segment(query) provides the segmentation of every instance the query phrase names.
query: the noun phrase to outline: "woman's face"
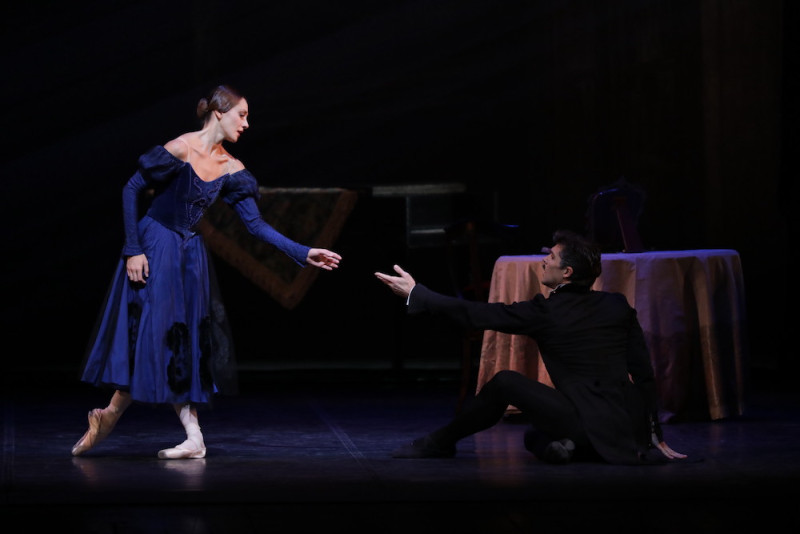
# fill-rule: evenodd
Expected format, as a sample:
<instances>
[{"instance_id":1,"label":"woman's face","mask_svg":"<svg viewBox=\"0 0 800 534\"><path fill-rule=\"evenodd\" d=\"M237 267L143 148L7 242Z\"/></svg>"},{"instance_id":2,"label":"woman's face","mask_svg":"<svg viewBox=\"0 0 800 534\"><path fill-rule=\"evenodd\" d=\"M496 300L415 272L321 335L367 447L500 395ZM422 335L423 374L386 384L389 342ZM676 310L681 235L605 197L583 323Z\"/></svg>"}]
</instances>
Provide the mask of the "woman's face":
<instances>
[{"instance_id":1,"label":"woman's face","mask_svg":"<svg viewBox=\"0 0 800 534\"><path fill-rule=\"evenodd\" d=\"M235 106L226 112L221 114L220 121L220 127L222 128L224 139L230 142L236 142L240 136L249 126L247 118L249 113L247 101L242 97Z\"/></svg>"}]
</instances>

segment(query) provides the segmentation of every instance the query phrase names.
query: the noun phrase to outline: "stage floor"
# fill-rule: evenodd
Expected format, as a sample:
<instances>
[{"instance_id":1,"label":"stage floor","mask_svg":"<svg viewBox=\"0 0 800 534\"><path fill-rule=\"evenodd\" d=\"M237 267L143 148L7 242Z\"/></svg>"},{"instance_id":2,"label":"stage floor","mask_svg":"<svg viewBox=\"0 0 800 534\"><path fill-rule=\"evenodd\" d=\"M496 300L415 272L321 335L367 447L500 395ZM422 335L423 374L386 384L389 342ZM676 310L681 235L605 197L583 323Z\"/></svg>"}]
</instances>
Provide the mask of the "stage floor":
<instances>
[{"instance_id":1,"label":"stage floor","mask_svg":"<svg viewBox=\"0 0 800 534\"><path fill-rule=\"evenodd\" d=\"M171 408L134 405L125 414L110 437L83 457L73 458L69 450L85 430L87 411L106 404L109 395L67 379L33 386L20 377L5 376L3 394L2 522L32 533L57 528L59 532L106 533L258 533L265 532L474 533L495 534L549 531L567 532L598 528L651 533L763 531L774 526L790 532L800 521L785 496L800 478L800 391L796 381L763 373L753 377L746 415L732 419L665 424L669 445L704 461L675 465L636 467L581 463L559 466L543 464L522 447L523 422L509 420L460 442L454 459L403 460L390 458L391 450L441 425L453 414L459 384L447 376L335 371L328 373L252 373L242 377L240 395L219 398L211 410L201 411L200 418L208 450L205 460L158 460L155 452L184 440L183 430Z\"/></svg>"}]
</instances>

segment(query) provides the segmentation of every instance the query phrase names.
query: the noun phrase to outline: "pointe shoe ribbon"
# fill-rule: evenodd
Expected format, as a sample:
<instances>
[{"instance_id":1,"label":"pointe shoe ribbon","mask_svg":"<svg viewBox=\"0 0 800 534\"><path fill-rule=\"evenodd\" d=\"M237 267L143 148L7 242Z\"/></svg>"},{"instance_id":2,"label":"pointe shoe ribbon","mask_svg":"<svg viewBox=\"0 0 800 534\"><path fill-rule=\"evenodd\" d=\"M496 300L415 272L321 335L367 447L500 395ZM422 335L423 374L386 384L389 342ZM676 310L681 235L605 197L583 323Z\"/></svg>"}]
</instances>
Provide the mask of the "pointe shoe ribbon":
<instances>
[{"instance_id":1,"label":"pointe shoe ribbon","mask_svg":"<svg viewBox=\"0 0 800 534\"><path fill-rule=\"evenodd\" d=\"M206 454L206 449L203 445L198 446L194 441L187 439L186 441L172 448L165 449L158 451L158 457L161 459L193 459L204 458Z\"/></svg>"},{"instance_id":2,"label":"pointe shoe ribbon","mask_svg":"<svg viewBox=\"0 0 800 534\"><path fill-rule=\"evenodd\" d=\"M88 418L89 428L77 443L73 447L71 452L73 456L78 456L92 448L108 436L116 423L116 419L105 424L103 424L104 409L92 409L88 414Z\"/></svg>"}]
</instances>

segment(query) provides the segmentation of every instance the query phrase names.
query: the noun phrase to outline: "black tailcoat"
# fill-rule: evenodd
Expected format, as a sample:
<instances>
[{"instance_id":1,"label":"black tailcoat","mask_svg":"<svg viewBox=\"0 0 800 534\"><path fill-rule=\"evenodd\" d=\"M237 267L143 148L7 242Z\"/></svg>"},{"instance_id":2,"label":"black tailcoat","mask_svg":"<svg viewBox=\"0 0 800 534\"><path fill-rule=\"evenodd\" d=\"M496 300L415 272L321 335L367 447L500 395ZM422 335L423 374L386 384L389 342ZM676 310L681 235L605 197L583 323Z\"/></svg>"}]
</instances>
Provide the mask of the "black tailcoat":
<instances>
[{"instance_id":1,"label":"black tailcoat","mask_svg":"<svg viewBox=\"0 0 800 534\"><path fill-rule=\"evenodd\" d=\"M562 393L575 405L593 447L608 462L618 464L642 464L642 452L648 448L652 431L661 439L661 431L658 424L656 393L653 369L637 314L622 294L591 290L574 284L564 284L546 298L539 293L531 300L509 304L477 302L441 295L418 283L410 294L408 312L413 314L425 312L455 321L459 326L529 336L537 342L544 363L555 388Z\"/></svg>"}]
</instances>

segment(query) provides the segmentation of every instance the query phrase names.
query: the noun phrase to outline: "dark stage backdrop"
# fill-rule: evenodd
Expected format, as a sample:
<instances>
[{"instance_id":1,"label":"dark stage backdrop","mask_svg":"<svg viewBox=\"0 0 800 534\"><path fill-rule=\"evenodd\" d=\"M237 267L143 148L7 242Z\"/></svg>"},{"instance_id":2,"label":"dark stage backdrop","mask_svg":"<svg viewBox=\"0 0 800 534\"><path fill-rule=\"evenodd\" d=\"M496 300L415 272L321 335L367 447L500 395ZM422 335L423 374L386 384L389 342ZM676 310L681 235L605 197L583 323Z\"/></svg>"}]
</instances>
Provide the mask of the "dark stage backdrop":
<instances>
[{"instance_id":1,"label":"dark stage backdrop","mask_svg":"<svg viewBox=\"0 0 800 534\"><path fill-rule=\"evenodd\" d=\"M340 271L319 275L294 309L289 310L222 260L218 269L241 359L251 365L385 366L420 357L419 341L430 341L443 361L456 361L458 349L451 332L404 319L401 303L372 277L400 261L422 281L447 292L442 251L436 247L409 248L403 233L403 206L380 204L371 192L383 185L462 184L471 198L494 200L480 215L520 226L520 241L502 253L538 252L556 227L584 231L588 196L602 186L624 176L648 192L639 230L647 249L734 248L743 257L754 364L776 367L792 364L780 349L790 337L789 303L797 291L784 281L797 229L793 118L797 92L786 30L797 18L795 4L778 0L456 1L427 0L247 2L239 1L32 1L5 6L0 41L4 121L2 166L3 298L2 322L6 340L5 359L26 364L77 367L122 244L120 192L140 153L195 127L194 106L208 88L223 81L243 90L251 106L251 128L232 149L265 187L342 188L360 195L333 245L345 258ZM780 298L764 284L781 285Z\"/></svg>"}]
</instances>

